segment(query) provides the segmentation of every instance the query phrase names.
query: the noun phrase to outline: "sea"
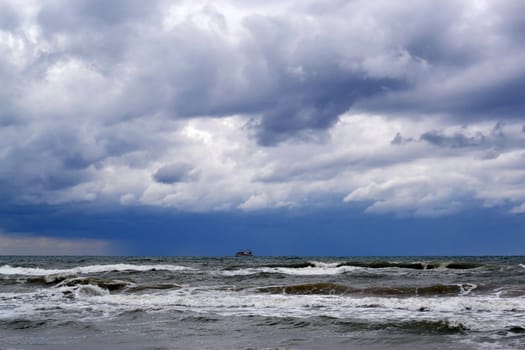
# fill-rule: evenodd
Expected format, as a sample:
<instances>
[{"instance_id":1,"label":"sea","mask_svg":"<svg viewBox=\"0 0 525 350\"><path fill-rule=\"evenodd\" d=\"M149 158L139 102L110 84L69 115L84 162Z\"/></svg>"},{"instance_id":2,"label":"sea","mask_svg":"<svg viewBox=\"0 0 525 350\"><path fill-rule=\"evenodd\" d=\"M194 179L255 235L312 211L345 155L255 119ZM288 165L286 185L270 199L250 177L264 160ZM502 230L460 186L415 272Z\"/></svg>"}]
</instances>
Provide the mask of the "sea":
<instances>
[{"instance_id":1,"label":"sea","mask_svg":"<svg viewBox=\"0 0 525 350\"><path fill-rule=\"evenodd\" d=\"M329 349L525 349L525 257L10 257L0 257L0 350L29 349L49 350L136 349Z\"/></svg>"}]
</instances>

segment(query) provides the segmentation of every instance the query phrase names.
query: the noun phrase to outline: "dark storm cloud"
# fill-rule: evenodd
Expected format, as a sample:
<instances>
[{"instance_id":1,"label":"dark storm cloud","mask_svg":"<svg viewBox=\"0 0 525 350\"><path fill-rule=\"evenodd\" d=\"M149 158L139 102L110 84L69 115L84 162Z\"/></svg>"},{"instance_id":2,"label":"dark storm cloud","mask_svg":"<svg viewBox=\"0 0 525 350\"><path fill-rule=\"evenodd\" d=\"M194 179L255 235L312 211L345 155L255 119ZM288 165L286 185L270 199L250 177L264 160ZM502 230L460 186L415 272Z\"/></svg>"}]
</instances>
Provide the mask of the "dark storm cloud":
<instances>
[{"instance_id":1,"label":"dark storm cloud","mask_svg":"<svg viewBox=\"0 0 525 350\"><path fill-rule=\"evenodd\" d=\"M247 15L239 20L243 30L232 44L232 27L220 6L204 6L194 14L203 17L209 27L198 26L190 19L179 22L166 31L161 29L170 3L162 2L82 0L74 3L55 1L43 6L37 17L44 36L52 40L62 40L60 49L41 55L37 61L45 66L69 57L78 57L111 81L123 81L124 98L114 101L116 107L110 113L123 119L160 112L172 118L242 114L257 118L255 135L261 145L273 145L289 138L331 127L341 114L350 109L391 113L443 113L462 118L494 117L501 118L521 117L525 110L525 68L520 63L525 55L525 46L520 39L524 28L523 4L520 0L490 5L486 12L477 13L472 4L449 1L401 4L379 1L367 3L349 2L325 3L321 2L289 3L290 15L282 13ZM471 71L475 79L464 78L461 85L453 80ZM237 3L241 8L250 9L251 3ZM506 53L505 62L499 59L499 51Z\"/></svg>"},{"instance_id":2,"label":"dark storm cloud","mask_svg":"<svg viewBox=\"0 0 525 350\"><path fill-rule=\"evenodd\" d=\"M278 16L249 16L241 22L247 34L233 47L224 37L188 22L180 23L168 33L140 31L142 27L157 27L162 20L160 11L153 11L154 6L146 6L134 3L88 2L63 7L57 2L43 8L38 17L45 36L52 38L60 36L68 38L61 51L39 57L44 66L68 57L79 57L110 79L125 79L126 97L134 104L132 109L117 101L123 108L118 111L125 117L162 112L171 117L216 116L243 114L261 116L256 134L261 144L272 145L304 131L326 129L358 99L408 86L403 79L387 76L371 76L359 66L357 60L337 52L339 43L328 31L319 33L320 37L310 37L307 33L316 29L319 23L310 24L300 15L294 22ZM130 76L119 76L118 70L110 70L118 64L130 65L137 74ZM220 22L220 14L215 13L209 20Z\"/></svg>"},{"instance_id":3,"label":"dark storm cloud","mask_svg":"<svg viewBox=\"0 0 525 350\"><path fill-rule=\"evenodd\" d=\"M454 120L472 121L478 119L522 118L525 113L525 68L520 62L525 58L525 44L522 39L525 32L525 5L520 1L491 2L483 3L484 10L477 9L474 3L454 3L445 1L433 8L423 5L413 11L402 11L398 26L389 21L384 24L384 28L397 28L402 34L397 38L398 42L411 56L418 57L428 64L428 69L425 74L416 79L410 89L403 91L390 91L380 97L359 101L359 110L375 110L387 113L424 114L438 113L450 115ZM406 14L420 14L420 19L406 20ZM435 11L434 15L430 15L428 11Z\"/></svg>"},{"instance_id":4,"label":"dark storm cloud","mask_svg":"<svg viewBox=\"0 0 525 350\"><path fill-rule=\"evenodd\" d=\"M197 180L196 168L205 171L195 155L191 165L178 163L158 167L176 160L168 150L192 143L194 154L202 141L175 129L194 118L217 118L236 115L236 128L242 128L242 136L256 138L253 147L287 145L286 141L298 139L305 144L313 140L330 140L329 132L346 112L368 118L380 113L387 125L391 117L403 116L403 122L437 120L411 133L402 127L372 134L396 146L393 152L403 153L405 146L428 150L428 145L445 148L444 153L486 150L486 160L505 150L524 148L519 137L507 138L504 123L479 133L449 128L488 120L514 123L525 116L525 4L521 1L406 1L302 1L274 2L236 1L207 3L156 1L57 0L13 6L0 3L0 152L2 192L6 198L44 196L45 191L73 190L99 175L98 191L112 192L106 181L117 171L144 170L125 178L133 183L133 175L168 184ZM304 176L309 170L308 162L291 166L287 160L274 173L260 177L260 182L286 182L302 178L319 180L333 177L347 167L359 163L360 171L379 166L380 161L366 162L365 144L351 156L320 163L313 175ZM144 198L155 195L146 189L136 190L127 181L115 198ZM221 131L203 129L210 135L208 147L222 138ZM232 164L245 164L223 150L209 158L224 156ZM402 163L410 158L378 156Z\"/></svg>"},{"instance_id":5,"label":"dark storm cloud","mask_svg":"<svg viewBox=\"0 0 525 350\"><path fill-rule=\"evenodd\" d=\"M162 167L156 171L153 175L153 177L157 182L167 184L175 184L173 183L192 181L196 180L198 176L198 171L189 164L185 163L174 163Z\"/></svg>"},{"instance_id":6,"label":"dark storm cloud","mask_svg":"<svg viewBox=\"0 0 525 350\"><path fill-rule=\"evenodd\" d=\"M101 168L107 160L118 159L129 167L142 166L147 163L146 157L139 152L134 158L128 155L147 148L158 149L162 147L156 133L156 126L138 126L131 123L118 123L106 126L95 123L79 122L72 120L46 125L39 123L33 125L17 124L4 127L1 145L0 197L5 201L23 198L23 201L52 201L55 196L68 196L64 193L60 194L56 192L73 191L74 187L96 180L96 170Z\"/></svg>"},{"instance_id":7,"label":"dark storm cloud","mask_svg":"<svg viewBox=\"0 0 525 350\"><path fill-rule=\"evenodd\" d=\"M72 153L60 152L56 145L49 145L49 140L40 139L26 144L23 142L14 142L8 149L2 160L3 170L0 175L0 181L5 182L7 186L2 186L1 194L5 200L22 196L26 196L27 198L40 199L46 192L66 189L90 180L89 172L83 170L86 160L74 159ZM82 164L67 164L69 158L69 162L82 162ZM76 147L72 142L69 147ZM52 152L59 152L58 155ZM23 138L27 135L21 135Z\"/></svg>"},{"instance_id":8,"label":"dark storm cloud","mask_svg":"<svg viewBox=\"0 0 525 350\"><path fill-rule=\"evenodd\" d=\"M250 40L245 43L246 50L252 53L252 60L264 65L265 71L259 72L256 65L254 72L269 76L273 81L270 85L271 90L266 91L265 96L258 108L262 116L258 129L257 135L260 143L264 145L272 145L305 130L320 130L328 128L337 120L338 116L348 110L355 101L365 96L371 96L392 88L402 88L407 84L402 80L389 77L373 77L369 75L358 66L352 67L351 62L347 68L343 62L345 58L330 41L337 40L328 32L324 32L320 35L326 36L327 42L314 35L307 34L316 31L316 27L301 18L295 21L287 21L283 18L276 18L260 16L254 16L246 19L243 24L250 34Z\"/></svg>"},{"instance_id":9,"label":"dark storm cloud","mask_svg":"<svg viewBox=\"0 0 525 350\"><path fill-rule=\"evenodd\" d=\"M262 114L262 118L257 135L262 145L271 145L284 140L297 133L307 130L321 130L330 128L340 115L348 110L356 100L363 96L369 96L383 92L386 87L400 86L404 83L390 79L380 79L368 78L357 72L353 75L346 72L328 72L326 81L305 81L300 88L292 87L288 90L282 91L279 95L274 96Z\"/></svg>"}]
</instances>

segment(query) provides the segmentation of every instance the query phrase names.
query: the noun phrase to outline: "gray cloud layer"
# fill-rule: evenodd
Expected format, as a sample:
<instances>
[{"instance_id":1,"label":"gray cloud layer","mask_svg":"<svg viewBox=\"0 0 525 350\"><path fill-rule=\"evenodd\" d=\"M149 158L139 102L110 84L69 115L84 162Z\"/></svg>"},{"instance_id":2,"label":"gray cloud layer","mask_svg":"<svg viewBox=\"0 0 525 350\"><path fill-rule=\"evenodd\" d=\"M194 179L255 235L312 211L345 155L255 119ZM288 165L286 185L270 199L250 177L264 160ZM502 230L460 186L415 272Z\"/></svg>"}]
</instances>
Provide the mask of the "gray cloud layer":
<instances>
[{"instance_id":1,"label":"gray cloud layer","mask_svg":"<svg viewBox=\"0 0 525 350\"><path fill-rule=\"evenodd\" d=\"M85 93L89 96L90 88L107 90L101 105L89 111L89 117L126 118L147 114L162 113L171 118L238 114L261 115L257 134L261 143L272 144L303 131L329 128L340 114L356 105L361 110L397 111L404 113L446 113L458 118L489 116L499 118L522 117L524 110L525 69L521 63L525 55L523 1L487 3L445 1L396 4L389 1L321 3L288 3L278 12L269 4L264 9L251 8L249 4L236 4L243 14L230 15L223 5L204 4L190 9L163 1L110 1L70 2L54 1L37 8L25 24L15 19L2 21L9 32L37 51L11 80L21 88L22 83L42 83L51 68L76 60L90 76ZM71 96L67 98L77 98L68 106L55 106L52 113L67 114L76 109L85 109L85 95ZM35 25L40 34L32 43L24 25ZM169 12L180 11L182 18L170 21ZM16 9L4 4L8 11L16 13Z\"/></svg>"},{"instance_id":2,"label":"gray cloud layer","mask_svg":"<svg viewBox=\"0 0 525 350\"><path fill-rule=\"evenodd\" d=\"M483 150L482 159L493 159L505 152L523 150L522 138L497 131L468 134L448 127L503 122L512 130L525 119L525 6L523 1L412 1L400 3L389 1L319 1L257 2L235 1L194 2L147 1L55 1L0 2L0 126L1 146L0 195L6 202L88 200L101 196L113 196L110 180L120 168L130 169L120 180L131 188L141 181L173 186L172 195L165 205L191 197L183 187L225 176L241 164L258 168L264 165L233 157L235 146L227 150L217 143L224 137L207 128L205 135L190 128L191 120L235 117L235 124L247 138L236 147L249 147L256 153L236 155L248 157L291 142L324 143L345 114L381 115L390 120L414 121L428 128L405 137L405 130L394 130L384 141L394 148L423 143L458 152ZM251 178L254 183L296 181L306 172L312 184L358 163L363 172L384 163L376 158L369 160L365 144L359 155L344 156L333 162L287 167L291 160L283 158L275 169L263 169ZM252 204L289 203L285 197L253 194ZM197 140L208 145L209 158L204 165L195 153ZM128 192L126 203L160 190ZM239 194L227 200L235 207L243 195ZM350 193L353 189L340 187L327 192ZM408 156L397 158L400 163L414 160ZM252 198L251 191L243 187L245 197Z\"/></svg>"},{"instance_id":3,"label":"gray cloud layer","mask_svg":"<svg viewBox=\"0 0 525 350\"><path fill-rule=\"evenodd\" d=\"M191 164L183 163L175 163L166 165L157 170L152 177L159 183L172 184L179 182L192 181L197 179L198 175L197 170L192 167Z\"/></svg>"}]
</instances>

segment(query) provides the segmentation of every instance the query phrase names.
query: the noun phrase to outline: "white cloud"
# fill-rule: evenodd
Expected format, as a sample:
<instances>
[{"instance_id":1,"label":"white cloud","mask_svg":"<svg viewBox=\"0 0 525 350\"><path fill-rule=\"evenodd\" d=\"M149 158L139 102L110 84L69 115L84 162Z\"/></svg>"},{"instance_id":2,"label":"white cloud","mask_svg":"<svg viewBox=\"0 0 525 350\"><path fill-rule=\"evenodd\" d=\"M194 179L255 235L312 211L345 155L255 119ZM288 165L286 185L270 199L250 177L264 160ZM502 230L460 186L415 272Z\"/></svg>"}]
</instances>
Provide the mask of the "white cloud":
<instances>
[{"instance_id":1,"label":"white cloud","mask_svg":"<svg viewBox=\"0 0 525 350\"><path fill-rule=\"evenodd\" d=\"M516 2L454 1L403 3L387 1L334 3L313 1L258 2L228 1L151 2L147 6L141 1L107 2L103 11L92 2L69 3L28 1L24 7L13 1L4 2L16 16L0 22L0 130L0 195L8 203L50 203L95 202L173 207L183 211L256 210L276 207L311 206L327 200L332 205L341 205L341 201L360 203L371 213L395 213L405 215L444 215L473 205L511 207L518 213L525 198L525 134L523 130L525 72L522 65L524 54L522 17L515 14Z\"/></svg>"},{"instance_id":2,"label":"white cloud","mask_svg":"<svg viewBox=\"0 0 525 350\"><path fill-rule=\"evenodd\" d=\"M511 209L511 213L521 214L525 214L525 203L522 204Z\"/></svg>"},{"instance_id":3,"label":"white cloud","mask_svg":"<svg viewBox=\"0 0 525 350\"><path fill-rule=\"evenodd\" d=\"M244 118L237 116L217 119L203 118L174 123L157 134L163 141L155 148L133 156L141 158L139 167L130 166L127 156L103 159L98 165L91 181L63 191L52 191L54 198L62 192L62 200L68 202L76 192L79 200L85 200L88 194L107 199L118 198L121 204L139 204L156 205L194 211L243 209L250 210L287 206L307 206L320 196L330 195L347 201L367 204L369 213L399 213L407 215L436 216L458 211L476 203L492 206L519 202L525 198L525 192L521 187L525 152L521 146L525 140L519 124L508 124L503 127L505 142L490 137L494 123L482 123L466 127L447 126L437 118L431 122L426 120L396 119L370 115L345 115L328 133L324 139L313 142L291 140L272 147L260 147L250 136L251 130L245 127ZM460 131L467 135L484 135L484 143L459 149L434 145L419 138L426 130L443 130L443 135L456 135ZM165 166L170 166L182 161L186 170L199 169L200 176L189 181L178 182L157 184L152 176ZM392 145L390 141L398 133L414 141L400 145ZM482 156L496 147L499 156L488 159Z\"/></svg>"},{"instance_id":4,"label":"white cloud","mask_svg":"<svg viewBox=\"0 0 525 350\"><path fill-rule=\"evenodd\" d=\"M266 208L270 205L270 200L267 195L263 193L263 194L252 195L244 202L239 206L239 208L247 210L261 209Z\"/></svg>"}]
</instances>

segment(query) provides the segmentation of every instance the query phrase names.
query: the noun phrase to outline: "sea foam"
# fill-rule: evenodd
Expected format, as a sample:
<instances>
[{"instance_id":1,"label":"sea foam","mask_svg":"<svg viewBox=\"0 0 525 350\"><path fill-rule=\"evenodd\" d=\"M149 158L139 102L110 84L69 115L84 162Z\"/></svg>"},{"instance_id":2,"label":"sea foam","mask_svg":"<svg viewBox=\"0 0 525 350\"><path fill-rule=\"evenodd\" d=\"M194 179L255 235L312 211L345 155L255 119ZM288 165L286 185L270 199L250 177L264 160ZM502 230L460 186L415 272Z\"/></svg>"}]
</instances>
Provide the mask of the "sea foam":
<instances>
[{"instance_id":1,"label":"sea foam","mask_svg":"<svg viewBox=\"0 0 525 350\"><path fill-rule=\"evenodd\" d=\"M54 275L69 276L81 274L99 273L103 272L118 271L151 271L155 270L176 271L193 270L192 268L178 265L146 265L124 264L109 264L105 265L93 265L81 266L68 269L48 269L25 267L15 267L8 265L4 265L0 267L0 275L11 275L34 276L45 276Z\"/></svg>"}]
</instances>

